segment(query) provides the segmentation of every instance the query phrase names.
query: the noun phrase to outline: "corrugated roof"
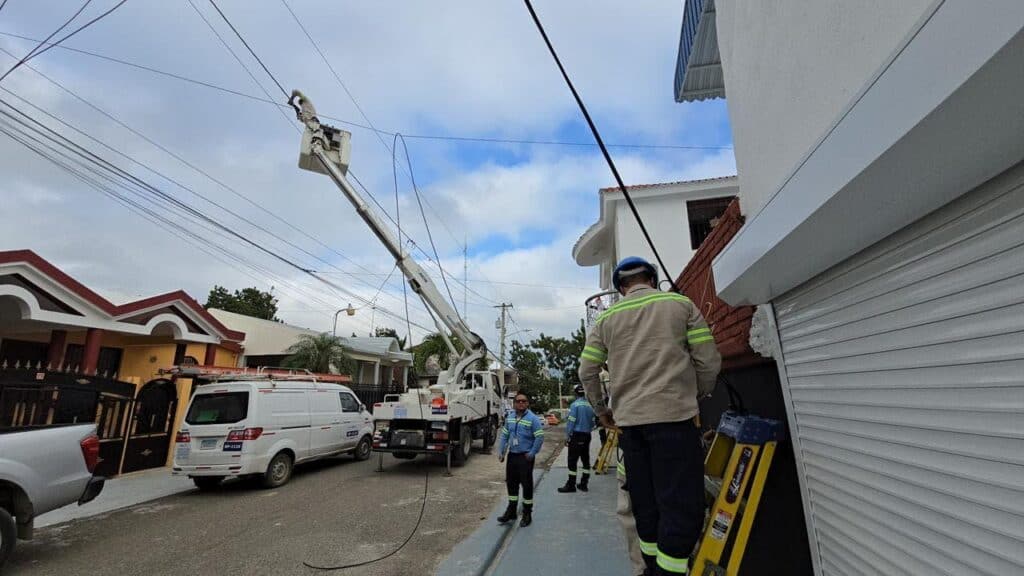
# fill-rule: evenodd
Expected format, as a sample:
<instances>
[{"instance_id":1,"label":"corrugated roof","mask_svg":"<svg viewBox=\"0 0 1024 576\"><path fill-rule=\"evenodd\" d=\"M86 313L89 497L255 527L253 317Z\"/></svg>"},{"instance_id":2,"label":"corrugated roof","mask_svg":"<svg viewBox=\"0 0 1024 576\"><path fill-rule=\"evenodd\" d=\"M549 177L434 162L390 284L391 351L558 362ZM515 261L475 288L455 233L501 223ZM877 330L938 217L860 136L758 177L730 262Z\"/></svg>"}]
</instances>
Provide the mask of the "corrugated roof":
<instances>
[{"instance_id":1,"label":"corrugated roof","mask_svg":"<svg viewBox=\"0 0 1024 576\"><path fill-rule=\"evenodd\" d=\"M713 98L725 97L725 89L717 38L714 0L686 0L682 25L675 77L675 101L684 102Z\"/></svg>"},{"instance_id":2,"label":"corrugated roof","mask_svg":"<svg viewBox=\"0 0 1024 576\"><path fill-rule=\"evenodd\" d=\"M398 360L412 361L413 355L410 353L401 351L397 345L397 340L392 337L341 337L343 346L353 352Z\"/></svg>"},{"instance_id":3,"label":"corrugated roof","mask_svg":"<svg viewBox=\"0 0 1024 576\"><path fill-rule=\"evenodd\" d=\"M737 177L734 175L729 176L690 180L634 185L629 185L626 187L628 191L646 189L669 186L693 184L703 184L717 182L735 181ZM619 191L619 186L601 188L599 192L610 191Z\"/></svg>"}]
</instances>

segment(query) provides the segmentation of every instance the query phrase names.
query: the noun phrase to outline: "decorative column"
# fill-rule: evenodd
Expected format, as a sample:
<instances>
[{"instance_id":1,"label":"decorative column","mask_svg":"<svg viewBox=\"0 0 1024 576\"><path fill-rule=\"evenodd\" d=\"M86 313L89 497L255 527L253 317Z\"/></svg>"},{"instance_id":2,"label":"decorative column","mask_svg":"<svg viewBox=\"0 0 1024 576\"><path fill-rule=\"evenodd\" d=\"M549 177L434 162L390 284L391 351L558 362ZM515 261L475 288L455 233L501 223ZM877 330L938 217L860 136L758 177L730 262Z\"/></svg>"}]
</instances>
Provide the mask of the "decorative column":
<instances>
[{"instance_id":1,"label":"decorative column","mask_svg":"<svg viewBox=\"0 0 1024 576\"><path fill-rule=\"evenodd\" d=\"M203 364L206 366L211 366L215 365L216 361L216 353L217 345L211 343L207 343L205 353Z\"/></svg>"},{"instance_id":2,"label":"decorative column","mask_svg":"<svg viewBox=\"0 0 1024 576\"><path fill-rule=\"evenodd\" d=\"M96 328L88 328L84 348L82 367L82 372L88 374L96 374L101 344L104 334L104 330Z\"/></svg>"},{"instance_id":3,"label":"decorative column","mask_svg":"<svg viewBox=\"0 0 1024 576\"><path fill-rule=\"evenodd\" d=\"M47 360L47 366L53 370L58 370L63 362L67 336L67 330L52 330L51 337L48 349Z\"/></svg>"}]
</instances>

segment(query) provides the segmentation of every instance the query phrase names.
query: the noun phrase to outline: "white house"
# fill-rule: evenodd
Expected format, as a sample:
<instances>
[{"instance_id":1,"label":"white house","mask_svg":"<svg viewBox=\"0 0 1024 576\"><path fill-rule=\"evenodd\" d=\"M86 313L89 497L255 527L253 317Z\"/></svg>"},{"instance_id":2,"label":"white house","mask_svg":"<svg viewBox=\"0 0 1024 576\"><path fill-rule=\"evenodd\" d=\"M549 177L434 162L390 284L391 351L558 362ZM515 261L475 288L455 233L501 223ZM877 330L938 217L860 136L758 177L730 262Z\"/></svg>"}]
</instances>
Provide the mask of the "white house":
<instances>
[{"instance_id":1,"label":"white house","mask_svg":"<svg viewBox=\"0 0 1024 576\"><path fill-rule=\"evenodd\" d=\"M683 269L712 227L715 220L738 194L739 190L736 176L700 180L628 186L628 190L658 251L673 275L672 281ZM602 291L611 289L611 273L618 260L628 256L640 256L654 263L655 259L621 191L616 187L599 190L600 219L588 228L573 247L573 258L579 266L600 266L600 284Z\"/></svg>"},{"instance_id":2,"label":"white house","mask_svg":"<svg viewBox=\"0 0 1024 576\"><path fill-rule=\"evenodd\" d=\"M746 223L712 264L718 295L729 304L760 304L777 363L793 442L815 573L821 574L1024 574L1024 156L1024 3L1017 0L775 1L686 0L674 94L679 101L725 96L728 104Z\"/></svg>"},{"instance_id":3,"label":"white house","mask_svg":"<svg viewBox=\"0 0 1024 576\"><path fill-rule=\"evenodd\" d=\"M210 313L226 326L236 327L245 326L248 330L243 341L244 355L239 361L242 366L256 367L261 366L280 366L287 355L287 349L305 335L317 335L316 331L273 321L265 320L217 309L209 309ZM398 382L404 387L408 380L408 371L414 362L412 353L402 351L397 340L392 337L359 337L349 338L341 337L346 352L356 363L356 369L351 376L355 384L376 385Z\"/></svg>"}]
</instances>

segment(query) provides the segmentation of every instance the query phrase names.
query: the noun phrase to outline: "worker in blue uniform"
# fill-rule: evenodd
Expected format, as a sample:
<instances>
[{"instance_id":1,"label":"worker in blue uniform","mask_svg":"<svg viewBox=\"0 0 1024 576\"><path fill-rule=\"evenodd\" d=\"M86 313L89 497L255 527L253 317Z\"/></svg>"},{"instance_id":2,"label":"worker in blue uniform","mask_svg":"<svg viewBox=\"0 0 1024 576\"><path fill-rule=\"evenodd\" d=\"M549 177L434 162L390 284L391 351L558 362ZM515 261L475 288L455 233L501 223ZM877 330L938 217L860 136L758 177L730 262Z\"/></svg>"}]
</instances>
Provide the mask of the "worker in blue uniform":
<instances>
[{"instance_id":1,"label":"worker in blue uniform","mask_svg":"<svg viewBox=\"0 0 1024 576\"><path fill-rule=\"evenodd\" d=\"M529 410L529 399L525 393L518 393L514 401L514 412L509 413L501 432L499 446L499 462L505 461L507 449L506 480L508 495L508 505L504 514L497 519L500 524L514 520L517 516L520 486L522 487L523 511L520 527L526 527L532 523L533 496L534 482L533 475L534 461L542 446L544 437L543 423L539 417Z\"/></svg>"},{"instance_id":2,"label":"worker in blue uniform","mask_svg":"<svg viewBox=\"0 0 1024 576\"><path fill-rule=\"evenodd\" d=\"M577 399L570 405L566 429L566 445L568 449L568 478L565 485L556 490L561 493L571 493L577 491L578 463L582 460L582 469L579 478L578 489L587 493L590 474L590 448L592 432L595 426L595 412L586 397L584 387L580 384L575 387Z\"/></svg>"}]
</instances>

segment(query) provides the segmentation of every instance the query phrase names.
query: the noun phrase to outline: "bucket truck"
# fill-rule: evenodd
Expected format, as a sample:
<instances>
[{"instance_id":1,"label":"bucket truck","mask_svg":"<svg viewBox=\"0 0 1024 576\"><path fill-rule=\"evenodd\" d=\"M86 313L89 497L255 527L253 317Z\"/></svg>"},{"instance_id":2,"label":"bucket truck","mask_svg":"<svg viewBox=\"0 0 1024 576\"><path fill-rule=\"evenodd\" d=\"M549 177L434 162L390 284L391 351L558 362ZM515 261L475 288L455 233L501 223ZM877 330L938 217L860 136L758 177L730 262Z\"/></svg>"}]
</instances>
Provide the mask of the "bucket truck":
<instances>
[{"instance_id":1,"label":"bucket truck","mask_svg":"<svg viewBox=\"0 0 1024 576\"><path fill-rule=\"evenodd\" d=\"M456 359L448 369L440 371L436 383L426 388L408 389L404 394L390 395L373 406L374 429L373 450L382 454L388 452L401 459L412 459L418 454L441 454L446 456L448 466L462 464L470 457L472 440L481 439L485 449L493 445L505 415L503 393L516 374L499 363L497 370L484 365L493 361L482 338L472 331L444 297L428 274L399 243L394 235L347 179L351 140L351 133L321 123L310 100L296 89L289 101L304 126L299 161L299 168L328 175L393 257L412 289L425 304L449 350ZM464 345L460 353L452 343L449 333Z\"/></svg>"}]
</instances>

